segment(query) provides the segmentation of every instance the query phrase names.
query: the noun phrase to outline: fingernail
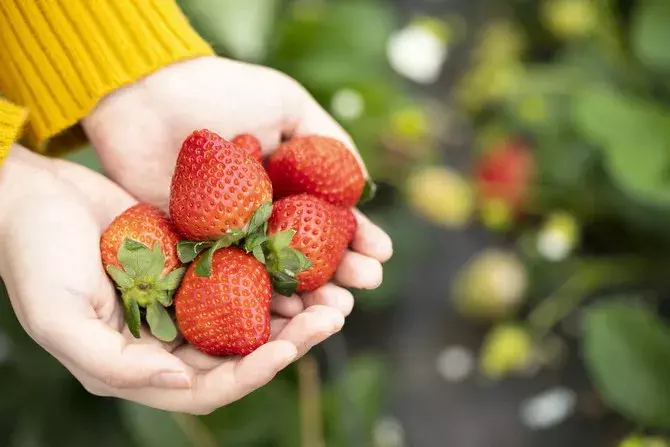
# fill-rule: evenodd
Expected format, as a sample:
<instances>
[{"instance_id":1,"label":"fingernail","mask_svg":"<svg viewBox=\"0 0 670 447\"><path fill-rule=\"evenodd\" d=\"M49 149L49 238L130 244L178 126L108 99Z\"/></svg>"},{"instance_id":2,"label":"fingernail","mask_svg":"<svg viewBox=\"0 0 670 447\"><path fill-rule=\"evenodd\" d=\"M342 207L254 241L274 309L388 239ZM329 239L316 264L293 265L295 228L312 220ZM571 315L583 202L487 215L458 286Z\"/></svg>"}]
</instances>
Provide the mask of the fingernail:
<instances>
[{"instance_id":1,"label":"fingernail","mask_svg":"<svg viewBox=\"0 0 670 447\"><path fill-rule=\"evenodd\" d=\"M158 374L153 377L151 382L154 387L165 388L187 388L190 386L190 382L189 378L185 373L181 372L164 372Z\"/></svg>"}]
</instances>

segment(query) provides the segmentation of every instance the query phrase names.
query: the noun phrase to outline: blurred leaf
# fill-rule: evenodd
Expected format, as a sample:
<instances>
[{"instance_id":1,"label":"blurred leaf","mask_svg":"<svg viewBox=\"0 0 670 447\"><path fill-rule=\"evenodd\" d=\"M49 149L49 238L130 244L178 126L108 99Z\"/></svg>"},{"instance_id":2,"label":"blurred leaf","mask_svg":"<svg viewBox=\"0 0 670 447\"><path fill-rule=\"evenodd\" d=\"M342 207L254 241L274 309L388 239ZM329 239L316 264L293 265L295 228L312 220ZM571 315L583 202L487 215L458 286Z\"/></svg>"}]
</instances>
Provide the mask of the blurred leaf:
<instances>
[{"instance_id":1,"label":"blurred leaf","mask_svg":"<svg viewBox=\"0 0 670 447\"><path fill-rule=\"evenodd\" d=\"M393 7L383 2L375 1L347 0L335 2L299 2L293 5L292 14L281 24L278 35L273 64L305 83L310 87L316 86L323 87L338 88L345 84L377 77L384 73L391 74L386 61L386 41L394 26Z\"/></svg>"},{"instance_id":2,"label":"blurred leaf","mask_svg":"<svg viewBox=\"0 0 670 447\"><path fill-rule=\"evenodd\" d=\"M621 188L644 201L662 205L670 205L670 178L667 173L670 168L670 116L662 109L652 104L610 90L598 89L584 90L576 95L574 101L573 118L576 127L588 140L601 146L606 157L606 164L611 175Z\"/></svg>"},{"instance_id":3,"label":"blurred leaf","mask_svg":"<svg viewBox=\"0 0 670 447\"><path fill-rule=\"evenodd\" d=\"M67 154L64 158L70 161L80 164L98 172L103 172L103 169L98 158L96 153L92 147L88 146L89 147Z\"/></svg>"},{"instance_id":4,"label":"blurred leaf","mask_svg":"<svg viewBox=\"0 0 670 447\"><path fill-rule=\"evenodd\" d=\"M379 288L372 290L356 290L355 293L357 306L363 309L385 307L403 298L406 294L407 272L414 263L415 258L429 251L430 233L426 231L417 231L423 223L412 214L404 204L396 203L394 205L383 206L378 209L364 210L370 219L386 231L394 242L394 255L384 266L384 280ZM375 199L373 204L379 199Z\"/></svg>"},{"instance_id":5,"label":"blurred leaf","mask_svg":"<svg viewBox=\"0 0 670 447\"><path fill-rule=\"evenodd\" d=\"M372 430L372 426L379 416L387 382L388 374L388 365L380 358L368 354L351 359L345 372L332 382L328 384L324 390L324 406L327 442L328 447L348 447L352 445L368 445L364 440L350 440L350 433L366 437Z\"/></svg>"},{"instance_id":6,"label":"blurred leaf","mask_svg":"<svg viewBox=\"0 0 670 447\"><path fill-rule=\"evenodd\" d=\"M602 397L612 407L638 423L655 427L670 427L670 355L670 330L650 310L622 305L609 304L591 309L587 314L584 344L585 359L588 368Z\"/></svg>"},{"instance_id":7,"label":"blurred leaf","mask_svg":"<svg viewBox=\"0 0 670 447\"><path fill-rule=\"evenodd\" d=\"M285 380L285 371L267 385L255 391L249 395L206 416L200 418L219 441L220 445L241 446L250 446L271 445L275 447L293 447L299 445L299 416L297 396L297 391L294 385Z\"/></svg>"},{"instance_id":8,"label":"blurred leaf","mask_svg":"<svg viewBox=\"0 0 670 447\"><path fill-rule=\"evenodd\" d=\"M224 50L236 59L258 62L265 58L272 29L279 4L279 0L246 0L242 1L224 0L179 0L180 5L200 34L213 45L216 50Z\"/></svg>"},{"instance_id":9,"label":"blurred leaf","mask_svg":"<svg viewBox=\"0 0 670 447\"><path fill-rule=\"evenodd\" d=\"M131 432L133 437L140 446L183 447L189 447L193 445L192 441L186 434L178 424L173 416L168 412L154 409L127 401L120 402L122 416L125 424Z\"/></svg>"},{"instance_id":10,"label":"blurred leaf","mask_svg":"<svg viewBox=\"0 0 670 447\"><path fill-rule=\"evenodd\" d=\"M666 72L670 71L670 49L667 45L670 41L670 3L666 0L648 0L637 2L637 6L633 20L631 40L634 52L643 63L650 68Z\"/></svg>"}]
</instances>

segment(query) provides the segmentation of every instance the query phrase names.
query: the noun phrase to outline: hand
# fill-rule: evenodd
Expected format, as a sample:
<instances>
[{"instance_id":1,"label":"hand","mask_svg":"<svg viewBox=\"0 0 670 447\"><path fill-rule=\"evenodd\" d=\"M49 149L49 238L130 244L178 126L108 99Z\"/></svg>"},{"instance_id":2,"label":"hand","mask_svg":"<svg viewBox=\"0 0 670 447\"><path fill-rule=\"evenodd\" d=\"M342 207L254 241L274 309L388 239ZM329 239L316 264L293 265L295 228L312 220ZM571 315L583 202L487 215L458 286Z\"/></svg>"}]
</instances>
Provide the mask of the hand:
<instances>
[{"instance_id":1,"label":"hand","mask_svg":"<svg viewBox=\"0 0 670 447\"><path fill-rule=\"evenodd\" d=\"M274 70L220 58L206 57L179 63L165 68L104 98L93 112L82 123L97 152L108 175L136 197L167 209L171 178L179 149L184 138L195 129L207 128L229 139L240 133L250 133L259 138L266 154L275 150L283 137L316 134L328 135L346 143L360 160L351 138L296 81ZM382 281L381 263L389 259L393 251L389 236L358 212L359 229L352 244L353 250L346 253L333 281L343 286L368 289L377 287ZM346 317L354 306L351 292L334 284L327 285L302 297L281 301L286 311L296 313L302 311L303 306L322 304L338 308Z\"/></svg>"},{"instance_id":2,"label":"hand","mask_svg":"<svg viewBox=\"0 0 670 447\"><path fill-rule=\"evenodd\" d=\"M315 306L297 313L282 300L274 301L271 341L244 358L215 358L204 355L185 343L163 344L144 331L139 341L130 335L124 323L122 306L101 265L99 247L100 234L114 217L135 203L134 199L107 179L83 167L60 160L49 160L15 146L0 173L0 274L7 287L13 308L20 322L30 336L57 359L91 392L98 395L119 397L161 409L198 414L208 413L246 395L270 381L276 373L343 326L342 313L327 306ZM282 306L292 311L290 316L281 316Z\"/></svg>"}]
</instances>

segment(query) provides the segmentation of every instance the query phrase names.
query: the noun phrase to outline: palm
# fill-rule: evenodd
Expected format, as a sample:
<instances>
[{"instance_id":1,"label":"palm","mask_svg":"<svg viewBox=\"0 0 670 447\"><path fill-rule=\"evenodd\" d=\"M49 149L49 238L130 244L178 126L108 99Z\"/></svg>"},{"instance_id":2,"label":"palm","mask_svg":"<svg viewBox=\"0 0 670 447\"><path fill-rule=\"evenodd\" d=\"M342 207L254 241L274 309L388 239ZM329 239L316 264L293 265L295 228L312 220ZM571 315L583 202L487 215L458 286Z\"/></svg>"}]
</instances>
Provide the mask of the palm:
<instances>
[{"instance_id":1,"label":"palm","mask_svg":"<svg viewBox=\"0 0 670 447\"><path fill-rule=\"evenodd\" d=\"M206 413L241 397L266 383L284 366L342 326L342 314L334 309L318 306L291 316L274 316L272 340L244 359L224 359L209 357L182 343L164 344L144 333L139 340L130 335L123 322L123 313L115 292L100 264L99 239L102 231L116 215L134 203L133 199L110 181L80 166L57 161L43 189L22 199L3 234L16 235L3 241L8 252L13 254L0 265L17 316L29 334L77 377L87 389L96 394L121 397L159 408L196 413ZM288 299L282 306L286 309L295 308Z\"/></svg>"},{"instance_id":2,"label":"palm","mask_svg":"<svg viewBox=\"0 0 670 447\"><path fill-rule=\"evenodd\" d=\"M84 127L97 151L108 174L137 198L167 209L171 179L179 149L184 138L195 129L207 128L229 138L241 133L252 133L260 139L265 153L274 151L283 137L313 133L333 136L354 148L353 142L337 123L326 113L302 87L289 77L270 69L217 58L202 58L170 66L106 98L84 122ZM358 288L376 288L382 280L382 269L380 263L388 259L392 252L391 241L384 232L358 213L359 229L352 244L353 251L346 251L334 281L341 285ZM340 309L346 316L353 306L353 296L343 288L330 284L303 297L306 304L326 304ZM294 301L290 306L294 313L300 305Z\"/></svg>"},{"instance_id":3,"label":"palm","mask_svg":"<svg viewBox=\"0 0 670 447\"><path fill-rule=\"evenodd\" d=\"M143 80L126 90L119 91L105 101L93 115L85 120L84 125L101 158L102 163L111 177L141 200L165 207L168 199L169 186L178 151L184 138L195 129L207 128L227 138L243 133L250 133L259 138L266 153L274 151L283 136L298 131L302 120L302 106L308 97L305 91L289 78L269 69L216 58L205 58L170 67ZM338 132L346 138L346 134L338 128ZM106 119L111 115L115 116L113 120Z\"/></svg>"}]
</instances>

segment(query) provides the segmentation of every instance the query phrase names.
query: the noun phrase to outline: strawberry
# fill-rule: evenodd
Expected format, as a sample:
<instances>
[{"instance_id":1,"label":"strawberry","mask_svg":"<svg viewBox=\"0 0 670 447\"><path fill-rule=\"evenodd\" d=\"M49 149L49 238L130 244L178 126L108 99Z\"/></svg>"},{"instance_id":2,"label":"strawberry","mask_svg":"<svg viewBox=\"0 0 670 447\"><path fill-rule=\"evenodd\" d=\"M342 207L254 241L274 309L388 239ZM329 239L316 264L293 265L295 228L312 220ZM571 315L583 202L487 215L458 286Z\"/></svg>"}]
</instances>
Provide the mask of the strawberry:
<instances>
[{"instance_id":1,"label":"strawberry","mask_svg":"<svg viewBox=\"0 0 670 447\"><path fill-rule=\"evenodd\" d=\"M272 287L269 275L262 263L239 248L227 247L214 253L212 261L212 275L208 277L199 276L195 271L197 263L192 264L187 271L175 298L176 315L178 327L188 342L201 352L211 355L247 355L268 341L270 333L270 305L272 294Z\"/></svg>"},{"instance_id":2,"label":"strawberry","mask_svg":"<svg viewBox=\"0 0 670 447\"><path fill-rule=\"evenodd\" d=\"M272 185L262 165L252 158L244 151L216 134L207 130L199 130L193 132L183 143L172 180L170 202L170 213L177 229L190 240L180 242L178 249L179 258L183 262L190 262L204 250L208 250L198 264L197 274L209 277L212 257L214 251L234 244L263 224L269 215L272 197Z\"/></svg>"},{"instance_id":3,"label":"strawberry","mask_svg":"<svg viewBox=\"0 0 670 447\"><path fill-rule=\"evenodd\" d=\"M518 142L510 141L485 153L477 162L475 175L478 188L478 195L481 202L497 200L516 210L523 205L528 195L535 164L534 158L528 147Z\"/></svg>"},{"instance_id":4,"label":"strawberry","mask_svg":"<svg viewBox=\"0 0 670 447\"><path fill-rule=\"evenodd\" d=\"M272 213L268 221L268 240L265 245L265 256L266 264L275 284L275 289L280 293L289 294L295 291L312 291L329 281L339 264L347 244L351 228L347 226L347 218L343 210L315 196L306 193L280 199L274 204Z\"/></svg>"},{"instance_id":5,"label":"strawberry","mask_svg":"<svg viewBox=\"0 0 670 447\"><path fill-rule=\"evenodd\" d=\"M178 259L176 248L180 236L166 215L156 207L146 204L138 204L125 211L114 220L103 233L100 240L100 248L102 264L120 291L125 311L125 318L131 333L139 339L141 321L139 308L146 308L146 318L153 335L164 341L173 341L178 333L166 309L172 304L172 295L177 288L185 270Z\"/></svg>"},{"instance_id":6,"label":"strawberry","mask_svg":"<svg viewBox=\"0 0 670 447\"><path fill-rule=\"evenodd\" d=\"M346 208L341 210L341 214L344 221L343 223L345 242L345 246L348 246L353 239L358 227L358 224L355 216L350 208Z\"/></svg>"},{"instance_id":7,"label":"strawberry","mask_svg":"<svg viewBox=\"0 0 670 447\"><path fill-rule=\"evenodd\" d=\"M262 164L263 162L262 152L262 148L260 142L257 138L252 135L248 134L240 134L233 138L232 143L239 148L245 150L247 154L257 161Z\"/></svg>"},{"instance_id":8,"label":"strawberry","mask_svg":"<svg viewBox=\"0 0 670 447\"><path fill-rule=\"evenodd\" d=\"M523 209L529 195L536 162L530 149L523 142L516 140L510 140L488 151L476 162L475 179L477 187L477 197L483 223L488 227L500 230L508 229L514 221L523 215Z\"/></svg>"},{"instance_id":9,"label":"strawberry","mask_svg":"<svg viewBox=\"0 0 670 447\"><path fill-rule=\"evenodd\" d=\"M349 208L360 202L371 199L375 191L374 183L365 179L363 171L352 152L341 142L329 137L313 135L312 136L298 137L283 143L269 159L267 165L267 171L272 181L275 197L280 198L301 193L308 193L319 197L333 204Z\"/></svg>"},{"instance_id":10,"label":"strawberry","mask_svg":"<svg viewBox=\"0 0 670 447\"><path fill-rule=\"evenodd\" d=\"M169 207L171 216L176 227L186 238L196 241L218 240L233 230L242 231L261 204L272 202L272 185L262 165L232 144L216 134L207 130L198 130L189 135L183 143L177 161L172 181Z\"/></svg>"}]
</instances>

